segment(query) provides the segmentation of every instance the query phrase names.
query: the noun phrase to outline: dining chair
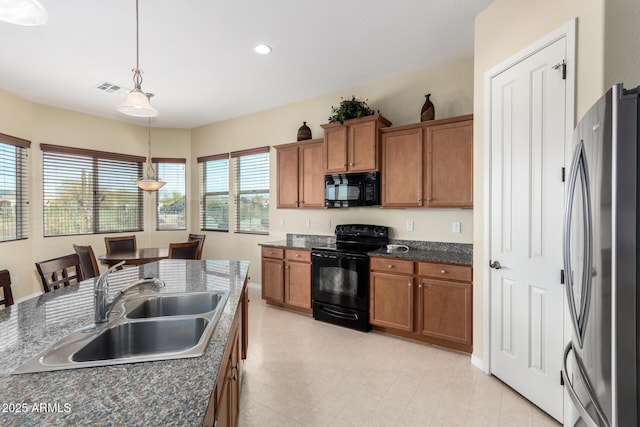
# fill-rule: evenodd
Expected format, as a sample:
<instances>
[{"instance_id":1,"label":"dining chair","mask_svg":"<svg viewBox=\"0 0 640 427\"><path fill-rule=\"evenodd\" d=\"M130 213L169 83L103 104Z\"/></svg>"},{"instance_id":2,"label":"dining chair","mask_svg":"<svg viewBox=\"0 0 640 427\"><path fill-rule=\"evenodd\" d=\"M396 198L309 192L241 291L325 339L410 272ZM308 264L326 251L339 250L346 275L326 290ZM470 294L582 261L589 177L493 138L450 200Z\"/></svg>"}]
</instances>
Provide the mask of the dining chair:
<instances>
[{"instance_id":1,"label":"dining chair","mask_svg":"<svg viewBox=\"0 0 640 427\"><path fill-rule=\"evenodd\" d=\"M105 237L105 242L107 254L114 252L132 252L137 249L136 240L136 235L127 235L129 236L109 237Z\"/></svg>"},{"instance_id":2,"label":"dining chair","mask_svg":"<svg viewBox=\"0 0 640 427\"><path fill-rule=\"evenodd\" d=\"M79 256L75 253L35 263L42 282L43 288L45 293L57 288L80 282L83 278L80 260Z\"/></svg>"},{"instance_id":3,"label":"dining chair","mask_svg":"<svg viewBox=\"0 0 640 427\"><path fill-rule=\"evenodd\" d=\"M169 259L197 259L198 249L200 245L200 241L196 240L184 242L178 243L170 243L169 248Z\"/></svg>"},{"instance_id":4,"label":"dining chair","mask_svg":"<svg viewBox=\"0 0 640 427\"><path fill-rule=\"evenodd\" d=\"M99 267L93 250L91 245L79 245L73 244L74 252L79 256L82 273L84 279L87 279L99 276Z\"/></svg>"},{"instance_id":5,"label":"dining chair","mask_svg":"<svg viewBox=\"0 0 640 427\"><path fill-rule=\"evenodd\" d=\"M0 304L4 304L6 308L7 307L13 305L14 303L11 287L11 280L9 271L5 269L0 271L0 286L3 290L3 299L0 299Z\"/></svg>"},{"instance_id":6,"label":"dining chair","mask_svg":"<svg viewBox=\"0 0 640 427\"><path fill-rule=\"evenodd\" d=\"M188 237L188 241L191 241L196 240L200 242L198 249L198 252L196 258L198 260L202 259L202 254L204 243L206 236L205 234L192 234L190 233Z\"/></svg>"}]
</instances>

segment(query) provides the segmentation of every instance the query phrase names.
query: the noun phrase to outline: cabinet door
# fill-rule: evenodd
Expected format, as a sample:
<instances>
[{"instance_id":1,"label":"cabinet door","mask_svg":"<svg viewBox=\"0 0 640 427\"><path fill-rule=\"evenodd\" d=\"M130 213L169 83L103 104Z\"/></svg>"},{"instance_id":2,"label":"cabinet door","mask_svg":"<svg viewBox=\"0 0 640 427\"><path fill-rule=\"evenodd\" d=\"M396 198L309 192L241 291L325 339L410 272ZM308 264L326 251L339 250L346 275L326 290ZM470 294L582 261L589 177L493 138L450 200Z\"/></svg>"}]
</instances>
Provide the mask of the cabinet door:
<instances>
[{"instance_id":1,"label":"cabinet door","mask_svg":"<svg viewBox=\"0 0 640 427\"><path fill-rule=\"evenodd\" d=\"M242 370L240 364L240 343L239 334L236 332L233 344L233 349L231 354L230 365L231 368L229 386L229 414L230 426L237 426L239 414L240 390Z\"/></svg>"},{"instance_id":2,"label":"cabinet door","mask_svg":"<svg viewBox=\"0 0 640 427\"><path fill-rule=\"evenodd\" d=\"M230 394L230 367L227 365L226 373L224 382L221 386L221 392L216 413L216 417L215 424L216 427L232 427L230 416L229 398Z\"/></svg>"},{"instance_id":3,"label":"cabinet door","mask_svg":"<svg viewBox=\"0 0 640 427\"><path fill-rule=\"evenodd\" d=\"M374 272L370 276L370 323L374 325L393 328L406 331L413 331L413 278L410 276L394 275Z\"/></svg>"},{"instance_id":4,"label":"cabinet door","mask_svg":"<svg viewBox=\"0 0 640 427\"><path fill-rule=\"evenodd\" d=\"M361 172L374 171L378 169L377 136L378 129L375 121L370 121L366 122L352 124L348 126L349 131L348 144L348 172Z\"/></svg>"},{"instance_id":5,"label":"cabinet door","mask_svg":"<svg viewBox=\"0 0 640 427\"><path fill-rule=\"evenodd\" d=\"M426 139L425 162L426 166L425 183L427 207L473 207L473 131L472 120L432 126L426 129Z\"/></svg>"},{"instance_id":6,"label":"cabinet door","mask_svg":"<svg viewBox=\"0 0 640 427\"><path fill-rule=\"evenodd\" d=\"M311 264L307 263L293 262L288 262L285 267L285 302L286 304L309 309L311 308Z\"/></svg>"},{"instance_id":7,"label":"cabinet door","mask_svg":"<svg viewBox=\"0 0 640 427\"><path fill-rule=\"evenodd\" d=\"M282 303L284 301L283 288L283 282L284 276L283 271L284 261L276 259L262 258L262 299L269 300Z\"/></svg>"},{"instance_id":8,"label":"cabinet door","mask_svg":"<svg viewBox=\"0 0 640 427\"><path fill-rule=\"evenodd\" d=\"M322 143L300 146L300 177L299 188L300 192L299 203L299 207L324 207L324 172L322 160L323 156L323 147Z\"/></svg>"},{"instance_id":9,"label":"cabinet door","mask_svg":"<svg viewBox=\"0 0 640 427\"><path fill-rule=\"evenodd\" d=\"M338 127L326 128L324 132L325 145L324 150L324 169L326 174L347 172L347 126L336 126Z\"/></svg>"},{"instance_id":10,"label":"cabinet door","mask_svg":"<svg viewBox=\"0 0 640 427\"><path fill-rule=\"evenodd\" d=\"M382 136L382 180L382 207L421 207L423 203L423 128L386 133Z\"/></svg>"},{"instance_id":11,"label":"cabinet door","mask_svg":"<svg viewBox=\"0 0 640 427\"><path fill-rule=\"evenodd\" d=\"M298 153L298 146L290 146L292 147L282 148L277 150L277 208L294 208L298 207L299 196L298 185L299 168Z\"/></svg>"},{"instance_id":12,"label":"cabinet door","mask_svg":"<svg viewBox=\"0 0 640 427\"><path fill-rule=\"evenodd\" d=\"M419 283L420 293L419 316L420 334L443 339L470 345L472 344L472 303L471 284L439 281L422 278Z\"/></svg>"}]
</instances>

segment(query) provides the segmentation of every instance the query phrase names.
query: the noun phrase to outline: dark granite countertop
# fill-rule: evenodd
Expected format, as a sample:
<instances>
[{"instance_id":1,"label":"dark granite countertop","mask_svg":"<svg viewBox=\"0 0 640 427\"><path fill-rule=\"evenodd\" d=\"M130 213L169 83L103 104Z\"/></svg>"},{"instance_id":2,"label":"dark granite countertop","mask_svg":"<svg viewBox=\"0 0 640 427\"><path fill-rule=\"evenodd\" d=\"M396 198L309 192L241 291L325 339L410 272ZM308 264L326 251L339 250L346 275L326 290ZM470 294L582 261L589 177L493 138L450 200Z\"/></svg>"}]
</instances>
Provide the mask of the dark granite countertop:
<instances>
[{"instance_id":1,"label":"dark granite countertop","mask_svg":"<svg viewBox=\"0 0 640 427\"><path fill-rule=\"evenodd\" d=\"M436 262L469 266L473 265L473 245L469 244L438 242L420 241L398 240L391 239L388 243L398 245L405 245L410 249L406 252L396 251L389 251L385 248L367 253L371 256L386 257L404 259L417 261ZM296 249L305 249L310 250L315 247L329 246L335 244L335 236L328 236L287 234L286 240L260 243L259 246L265 246Z\"/></svg>"},{"instance_id":2,"label":"dark granite countertop","mask_svg":"<svg viewBox=\"0 0 640 427\"><path fill-rule=\"evenodd\" d=\"M397 240L390 240L390 244L407 246L409 251L390 251L385 248L374 251L369 253L370 256L385 257L412 260L417 261L436 262L469 266L473 265L473 245L467 244L417 241Z\"/></svg>"},{"instance_id":3,"label":"dark granite countertop","mask_svg":"<svg viewBox=\"0 0 640 427\"><path fill-rule=\"evenodd\" d=\"M73 331L93 322L93 279L42 295L0 310L0 403L6 412L1 415L2 425L20 426L93 425L109 426L136 425L190 426L202 425L226 345L250 264L245 261L207 260L200 261L164 260L158 262L119 270L110 277L110 294L122 289L135 280L152 275L165 280L166 286L160 289L160 293L218 290L230 290L229 298L204 355L196 358L149 362L31 374L11 375L13 369Z\"/></svg>"}]
</instances>

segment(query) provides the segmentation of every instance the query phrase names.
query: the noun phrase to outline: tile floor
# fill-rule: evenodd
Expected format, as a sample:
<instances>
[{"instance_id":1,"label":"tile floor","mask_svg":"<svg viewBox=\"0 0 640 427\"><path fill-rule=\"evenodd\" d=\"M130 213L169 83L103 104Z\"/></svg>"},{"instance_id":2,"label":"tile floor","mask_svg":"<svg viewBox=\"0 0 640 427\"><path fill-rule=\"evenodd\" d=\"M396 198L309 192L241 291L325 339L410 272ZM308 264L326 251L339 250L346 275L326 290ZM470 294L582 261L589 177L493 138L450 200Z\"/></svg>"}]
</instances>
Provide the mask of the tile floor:
<instances>
[{"instance_id":1,"label":"tile floor","mask_svg":"<svg viewBox=\"0 0 640 427\"><path fill-rule=\"evenodd\" d=\"M471 365L469 355L376 333L363 333L317 321L310 317L267 306L261 298L259 289L251 288L249 310L249 353L244 368L239 425L264 427L311 426L560 426L557 422L495 378L486 375Z\"/></svg>"}]
</instances>

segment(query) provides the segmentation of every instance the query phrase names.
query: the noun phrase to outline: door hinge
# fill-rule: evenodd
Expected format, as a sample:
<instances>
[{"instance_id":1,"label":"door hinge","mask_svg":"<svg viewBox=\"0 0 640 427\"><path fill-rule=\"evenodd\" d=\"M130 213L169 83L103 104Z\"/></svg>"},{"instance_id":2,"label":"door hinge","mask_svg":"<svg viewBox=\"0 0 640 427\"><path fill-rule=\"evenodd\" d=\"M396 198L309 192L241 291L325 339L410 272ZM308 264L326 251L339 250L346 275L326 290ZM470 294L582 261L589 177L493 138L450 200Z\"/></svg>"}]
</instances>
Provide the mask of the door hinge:
<instances>
[{"instance_id":1,"label":"door hinge","mask_svg":"<svg viewBox=\"0 0 640 427\"><path fill-rule=\"evenodd\" d=\"M566 70L567 72L566 62L564 58L562 61L562 63L555 64L552 68L556 70L560 68L562 68L562 79L565 80L566 80Z\"/></svg>"},{"instance_id":2,"label":"door hinge","mask_svg":"<svg viewBox=\"0 0 640 427\"><path fill-rule=\"evenodd\" d=\"M564 269L561 270L560 279L560 283L563 284L565 283L565 274Z\"/></svg>"},{"instance_id":3,"label":"door hinge","mask_svg":"<svg viewBox=\"0 0 640 427\"><path fill-rule=\"evenodd\" d=\"M562 371L560 371L560 385L563 386L564 386L564 379L562 373Z\"/></svg>"},{"instance_id":4,"label":"door hinge","mask_svg":"<svg viewBox=\"0 0 640 427\"><path fill-rule=\"evenodd\" d=\"M565 182L565 176L566 172L565 167L562 167L561 175L562 179L562 182Z\"/></svg>"}]
</instances>

